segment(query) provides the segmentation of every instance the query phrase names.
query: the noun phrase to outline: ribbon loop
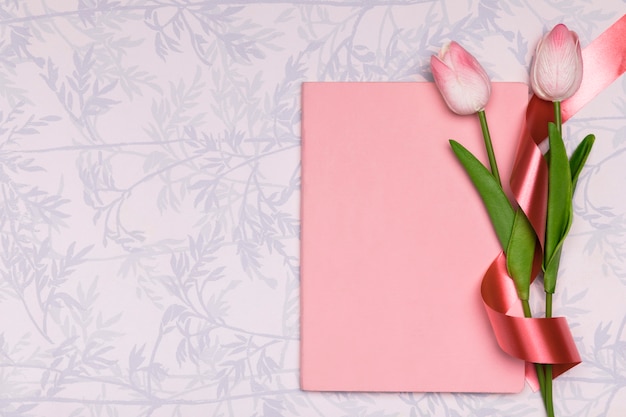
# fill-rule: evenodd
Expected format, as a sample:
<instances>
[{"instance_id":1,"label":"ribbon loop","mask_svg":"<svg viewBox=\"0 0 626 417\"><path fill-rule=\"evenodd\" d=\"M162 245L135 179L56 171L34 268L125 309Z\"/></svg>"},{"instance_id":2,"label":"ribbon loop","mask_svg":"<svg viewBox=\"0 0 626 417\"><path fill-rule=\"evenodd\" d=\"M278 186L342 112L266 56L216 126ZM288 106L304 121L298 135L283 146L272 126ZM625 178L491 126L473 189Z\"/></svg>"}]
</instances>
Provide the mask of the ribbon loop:
<instances>
[{"instance_id":1,"label":"ribbon loop","mask_svg":"<svg viewBox=\"0 0 626 417\"><path fill-rule=\"evenodd\" d=\"M580 358L567 323L565 317L549 318L527 318L508 315L508 310L519 302L512 279L508 276L504 254L502 252L491 265L484 277L481 287L481 293L490 321L496 332L496 338L500 347L510 355L526 361L534 363L555 364L554 375L559 375L581 362Z\"/></svg>"}]
</instances>

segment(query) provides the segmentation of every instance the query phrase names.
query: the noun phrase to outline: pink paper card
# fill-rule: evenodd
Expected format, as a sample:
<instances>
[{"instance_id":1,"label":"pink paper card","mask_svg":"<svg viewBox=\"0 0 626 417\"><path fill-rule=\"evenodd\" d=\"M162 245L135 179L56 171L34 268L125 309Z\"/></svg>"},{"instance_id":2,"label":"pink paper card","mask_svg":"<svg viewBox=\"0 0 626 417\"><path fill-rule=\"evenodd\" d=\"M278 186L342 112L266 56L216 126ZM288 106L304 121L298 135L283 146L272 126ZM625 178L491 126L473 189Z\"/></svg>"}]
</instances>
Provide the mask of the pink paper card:
<instances>
[{"instance_id":1,"label":"pink paper card","mask_svg":"<svg viewBox=\"0 0 626 417\"><path fill-rule=\"evenodd\" d=\"M338 391L451 392L519 392L524 385L524 363L505 355L497 345L481 301L479 287L483 273L501 249L478 194L450 149L448 139L455 138L481 159L486 161L478 117L452 115L432 83L304 83L302 126L301 385L303 390ZM508 179L528 97L527 85L517 83L495 83L487 113L502 177Z\"/></svg>"}]
</instances>

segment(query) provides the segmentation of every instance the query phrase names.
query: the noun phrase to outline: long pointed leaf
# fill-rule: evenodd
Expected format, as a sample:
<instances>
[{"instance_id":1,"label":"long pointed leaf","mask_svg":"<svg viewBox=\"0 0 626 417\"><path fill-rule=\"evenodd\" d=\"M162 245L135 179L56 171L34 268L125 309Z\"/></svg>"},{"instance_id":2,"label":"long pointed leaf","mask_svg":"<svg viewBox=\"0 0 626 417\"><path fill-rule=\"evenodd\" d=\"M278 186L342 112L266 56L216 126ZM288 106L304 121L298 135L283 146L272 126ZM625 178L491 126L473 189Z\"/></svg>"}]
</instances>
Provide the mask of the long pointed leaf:
<instances>
[{"instance_id":1,"label":"long pointed leaf","mask_svg":"<svg viewBox=\"0 0 626 417\"><path fill-rule=\"evenodd\" d=\"M570 158L570 168L571 174L572 188L575 189L578 178L581 171L587 159L590 152L595 141L595 136L591 134L585 137L577 147Z\"/></svg>"},{"instance_id":2,"label":"long pointed leaf","mask_svg":"<svg viewBox=\"0 0 626 417\"><path fill-rule=\"evenodd\" d=\"M554 256L560 256L560 252L556 249L561 246L569 229L572 219L572 179L569 161L561 135L554 123L548 125L550 150L548 157L548 200L546 226L546 234L544 250L545 255L543 268L545 272L549 265L555 261ZM553 294L556 285L556 274L544 275L544 290Z\"/></svg>"},{"instance_id":3,"label":"long pointed leaf","mask_svg":"<svg viewBox=\"0 0 626 417\"><path fill-rule=\"evenodd\" d=\"M506 195L498 182L482 163L477 159L464 147L454 140L450 140L450 144L455 154L465 169L481 197L489 215L502 248L506 249L510 238L515 216L514 211Z\"/></svg>"},{"instance_id":4,"label":"long pointed leaf","mask_svg":"<svg viewBox=\"0 0 626 417\"><path fill-rule=\"evenodd\" d=\"M515 284L518 296L522 300L528 300L531 278L533 261L535 252L536 236L535 232L523 211L520 209L515 210L515 217L511 235L506 252L506 259L507 269Z\"/></svg>"},{"instance_id":5,"label":"long pointed leaf","mask_svg":"<svg viewBox=\"0 0 626 417\"><path fill-rule=\"evenodd\" d=\"M568 217L567 222L563 225L564 229L562 230L561 237L549 258L544 259L544 286L547 291L553 293L555 289L562 248L566 237L571 226L573 214L572 203L572 196L579 176L595 141L595 136L590 134L584 138L582 142L577 147L570 158L569 162L571 181L571 189L568 201ZM558 141L555 145L558 146Z\"/></svg>"},{"instance_id":6,"label":"long pointed leaf","mask_svg":"<svg viewBox=\"0 0 626 417\"><path fill-rule=\"evenodd\" d=\"M554 293L555 291L558 272L559 267L562 248L562 244L557 247L557 248L554 254L550 260L545 268L543 276L544 282L544 288L546 292Z\"/></svg>"}]
</instances>

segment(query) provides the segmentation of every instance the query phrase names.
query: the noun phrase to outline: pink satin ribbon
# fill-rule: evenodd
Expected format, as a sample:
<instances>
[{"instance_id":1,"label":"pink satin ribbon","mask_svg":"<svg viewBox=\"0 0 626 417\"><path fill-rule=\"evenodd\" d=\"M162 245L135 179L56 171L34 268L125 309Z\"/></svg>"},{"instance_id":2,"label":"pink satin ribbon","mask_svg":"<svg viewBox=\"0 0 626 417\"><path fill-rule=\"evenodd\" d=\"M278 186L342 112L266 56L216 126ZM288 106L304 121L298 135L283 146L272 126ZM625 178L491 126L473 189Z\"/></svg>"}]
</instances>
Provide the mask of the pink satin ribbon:
<instances>
[{"instance_id":1,"label":"pink satin ribbon","mask_svg":"<svg viewBox=\"0 0 626 417\"><path fill-rule=\"evenodd\" d=\"M537 389L536 376L530 363L554 364L554 378L581 362L565 317L545 318L526 318L508 314L512 307L519 304L514 285L507 273L504 255L500 254L492 264L484 276L481 289L484 304L499 346L510 355L527 361L526 374L530 385ZM542 243L545 230L545 210L547 198L547 166L538 145L547 137L547 123L554 118L552 104L533 96L528 104L525 126L521 136L515 163L511 178L511 189L519 205L527 215ZM622 74L626 71L626 14L583 50L584 75L581 87L575 95L562 103L563 121L567 120Z\"/></svg>"}]
</instances>

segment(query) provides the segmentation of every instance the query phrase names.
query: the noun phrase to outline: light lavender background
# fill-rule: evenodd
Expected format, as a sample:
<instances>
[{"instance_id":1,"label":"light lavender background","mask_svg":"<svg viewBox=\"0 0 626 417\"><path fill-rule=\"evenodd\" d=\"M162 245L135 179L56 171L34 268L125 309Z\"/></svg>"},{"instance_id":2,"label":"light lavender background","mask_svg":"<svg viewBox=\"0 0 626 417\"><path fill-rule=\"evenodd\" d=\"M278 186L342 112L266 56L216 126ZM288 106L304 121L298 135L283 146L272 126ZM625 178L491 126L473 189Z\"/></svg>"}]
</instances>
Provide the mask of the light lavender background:
<instances>
[{"instance_id":1,"label":"light lavender background","mask_svg":"<svg viewBox=\"0 0 626 417\"><path fill-rule=\"evenodd\" d=\"M448 40L457 39L481 60L494 80L526 82L529 63L538 38L555 23L564 22L579 33L585 46L626 11L624 0L583 1L407 0L210 1L4 0L0 4L0 410L1 416L221 416L254 417L519 416L542 415L540 397L528 389L517 395L388 394L304 393L298 389L299 285L299 151L300 87L302 81L430 81L428 56ZM569 150L589 131L599 136L575 197L576 217L564 256L554 312L567 315L584 363L557 380L555 396L558 416L626 416L626 155L626 78L621 78L566 126Z\"/></svg>"}]
</instances>

